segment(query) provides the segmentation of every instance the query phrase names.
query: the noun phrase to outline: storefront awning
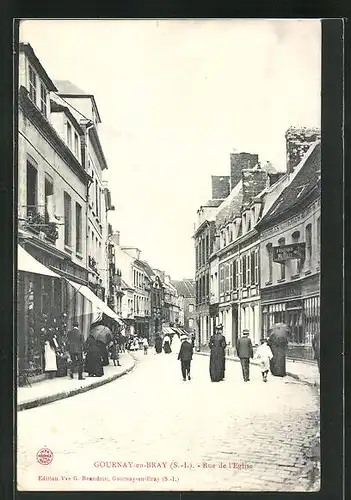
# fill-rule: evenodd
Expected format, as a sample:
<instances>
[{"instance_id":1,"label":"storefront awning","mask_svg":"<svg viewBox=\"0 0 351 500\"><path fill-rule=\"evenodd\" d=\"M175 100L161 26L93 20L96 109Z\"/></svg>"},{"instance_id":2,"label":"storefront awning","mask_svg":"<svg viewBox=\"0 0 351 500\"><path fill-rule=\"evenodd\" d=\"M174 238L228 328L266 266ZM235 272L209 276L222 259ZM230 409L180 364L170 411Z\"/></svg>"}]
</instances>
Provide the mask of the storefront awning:
<instances>
[{"instance_id":1,"label":"storefront awning","mask_svg":"<svg viewBox=\"0 0 351 500\"><path fill-rule=\"evenodd\" d=\"M173 335L175 333L173 329L170 327L164 326L163 325L162 330L165 335Z\"/></svg>"},{"instance_id":2,"label":"storefront awning","mask_svg":"<svg viewBox=\"0 0 351 500\"><path fill-rule=\"evenodd\" d=\"M70 280L67 280L73 287L93 304L97 308L102 312L113 319L122 326L124 323L120 317L104 302L94 294L95 293L91 290L87 286L76 283Z\"/></svg>"},{"instance_id":3,"label":"storefront awning","mask_svg":"<svg viewBox=\"0 0 351 500\"><path fill-rule=\"evenodd\" d=\"M48 276L60 278L62 277L60 276L42 264L28 253L24 248L19 245L17 247L18 262L17 260L18 270L21 271Z\"/></svg>"}]
</instances>

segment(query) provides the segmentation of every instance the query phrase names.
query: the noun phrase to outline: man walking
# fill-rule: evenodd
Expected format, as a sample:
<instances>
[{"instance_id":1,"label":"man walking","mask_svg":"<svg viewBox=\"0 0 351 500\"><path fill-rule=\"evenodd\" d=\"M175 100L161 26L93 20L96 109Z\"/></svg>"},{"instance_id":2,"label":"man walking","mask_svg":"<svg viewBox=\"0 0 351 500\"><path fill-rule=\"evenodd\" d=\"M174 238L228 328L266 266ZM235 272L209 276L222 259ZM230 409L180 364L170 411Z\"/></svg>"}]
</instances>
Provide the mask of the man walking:
<instances>
[{"instance_id":1,"label":"man walking","mask_svg":"<svg viewBox=\"0 0 351 500\"><path fill-rule=\"evenodd\" d=\"M193 354L193 347L191 343L186 335L182 335L180 341L181 339L181 346L179 351L178 358L181 362L181 370L184 382L186 379L191 380L190 371L190 367Z\"/></svg>"},{"instance_id":2,"label":"man walking","mask_svg":"<svg viewBox=\"0 0 351 500\"><path fill-rule=\"evenodd\" d=\"M251 340L249 337L249 330L245 329L242 337L238 339L236 347L237 353L241 363L243 376L244 381L246 382L250 380L249 376L250 364L250 358L253 358L253 349Z\"/></svg>"},{"instance_id":3,"label":"man walking","mask_svg":"<svg viewBox=\"0 0 351 500\"><path fill-rule=\"evenodd\" d=\"M78 380L84 380L83 375L83 350L84 340L83 336L80 332L78 322L73 322L73 328L69 331L67 335L68 343L68 350L71 358L72 364L72 368L70 372L70 378L73 379L73 373L78 369Z\"/></svg>"}]
</instances>

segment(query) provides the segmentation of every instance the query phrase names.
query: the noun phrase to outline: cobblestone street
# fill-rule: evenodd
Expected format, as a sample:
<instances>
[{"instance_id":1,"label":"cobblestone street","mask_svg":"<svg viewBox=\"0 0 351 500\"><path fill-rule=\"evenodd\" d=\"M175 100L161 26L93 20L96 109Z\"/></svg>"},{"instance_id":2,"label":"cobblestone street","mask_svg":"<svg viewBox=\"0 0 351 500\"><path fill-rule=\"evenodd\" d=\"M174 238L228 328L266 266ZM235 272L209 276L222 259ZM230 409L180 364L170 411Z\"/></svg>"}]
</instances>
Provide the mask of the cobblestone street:
<instances>
[{"instance_id":1,"label":"cobblestone street","mask_svg":"<svg viewBox=\"0 0 351 500\"><path fill-rule=\"evenodd\" d=\"M18 413L18 490L146 490L305 491L309 486L309 479L303 479L307 453L319 429L318 398L317 390L288 377L283 379L270 376L267 384L262 383L260 370L255 366L251 366L251 382L243 383L240 363L226 362L226 380L220 383L211 383L208 371L208 357L194 356L191 381L183 382L180 373L180 364L175 355L155 355L151 349L147 357L139 352L133 355L137 358L136 368L127 375L111 383L82 394L37 408ZM37 462L36 453L45 446L54 453L51 465L42 465ZM315 483L312 490L318 489L319 485Z\"/></svg>"}]
</instances>

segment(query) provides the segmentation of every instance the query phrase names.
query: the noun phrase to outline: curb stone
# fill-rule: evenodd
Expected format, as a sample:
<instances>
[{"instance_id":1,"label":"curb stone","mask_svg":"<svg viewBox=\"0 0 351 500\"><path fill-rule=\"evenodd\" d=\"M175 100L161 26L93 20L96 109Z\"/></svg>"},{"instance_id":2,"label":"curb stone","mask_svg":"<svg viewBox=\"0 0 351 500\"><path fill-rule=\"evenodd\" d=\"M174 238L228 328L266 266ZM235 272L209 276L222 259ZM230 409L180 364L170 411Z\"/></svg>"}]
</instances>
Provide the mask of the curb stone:
<instances>
[{"instance_id":1,"label":"curb stone","mask_svg":"<svg viewBox=\"0 0 351 500\"><path fill-rule=\"evenodd\" d=\"M312 382L294 373L288 372L287 370L286 375L312 387L316 387L319 385L315 382ZM241 361L237 358L229 357L225 356L225 359L230 361L239 362ZM198 352L193 353L195 354L205 356L209 356L210 354L211 353ZM259 362L255 360L250 360L250 363L254 365L259 366Z\"/></svg>"},{"instance_id":2,"label":"curb stone","mask_svg":"<svg viewBox=\"0 0 351 500\"><path fill-rule=\"evenodd\" d=\"M108 378L101 380L96 381L89 385L76 388L76 389L64 391L59 393L28 401L21 403L17 405L17 411L22 411L42 406L59 400L66 399L104 385L117 379L125 375L134 369L136 365L136 362L134 358L132 358L132 365L119 373L113 375Z\"/></svg>"}]
</instances>

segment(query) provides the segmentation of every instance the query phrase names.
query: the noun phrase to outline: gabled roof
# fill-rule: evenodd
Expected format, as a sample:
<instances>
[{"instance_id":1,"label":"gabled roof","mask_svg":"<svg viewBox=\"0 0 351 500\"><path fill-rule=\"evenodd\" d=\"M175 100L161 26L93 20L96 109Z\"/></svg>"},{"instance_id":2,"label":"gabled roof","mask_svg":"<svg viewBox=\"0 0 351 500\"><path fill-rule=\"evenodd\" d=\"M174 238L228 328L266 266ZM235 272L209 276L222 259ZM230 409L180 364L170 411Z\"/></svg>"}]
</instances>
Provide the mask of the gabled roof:
<instances>
[{"instance_id":1,"label":"gabled roof","mask_svg":"<svg viewBox=\"0 0 351 500\"><path fill-rule=\"evenodd\" d=\"M229 196L223 201L218 210L216 218L216 224L217 228L221 228L225 225L236 216L240 216L241 212L243 196L242 181L239 181L231 192Z\"/></svg>"},{"instance_id":2,"label":"gabled roof","mask_svg":"<svg viewBox=\"0 0 351 500\"><path fill-rule=\"evenodd\" d=\"M71 82L67 80L55 80L55 83L57 87L58 91L59 94L74 95L86 95L87 97L91 96L88 93L81 89Z\"/></svg>"},{"instance_id":3,"label":"gabled roof","mask_svg":"<svg viewBox=\"0 0 351 500\"><path fill-rule=\"evenodd\" d=\"M202 207L217 207L225 200L221 199L210 199L212 200L208 200Z\"/></svg>"},{"instance_id":4,"label":"gabled roof","mask_svg":"<svg viewBox=\"0 0 351 500\"><path fill-rule=\"evenodd\" d=\"M69 108L58 103L56 101L50 100L50 106L51 112L62 112L66 114L66 115L70 120L78 132L82 135L84 134L84 133L80 125L76 119L70 111Z\"/></svg>"},{"instance_id":5,"label":"gabled roof","mask_svg":"<svg viewBox=\"0 0 351 500\"><path fill-rule=\"evenodd\" d=\"M306 154L303 160L304 162L299 170L290 183L285 188L277 199L272 205L266 214L259 223L261 225L265 225L278 219L282 219L282 215L289 210L300 205L302 201L314 191L316 192L317 197L320 189L321 169L321 146L320 142L316 142L313 146Z\"/></svg>"},{"instance_id":6,"label":"gabled roof","mask_svg":"<svg viewBox=\"0 0 351 500\"><path fill-rule=\"evenodd\" d=\"M55 85L51 79L48 75L41 63L37 57L32 47L29 43L22 43L22 41L19 45L20 52L24 52L33 66L34 66L38 73L40 77L43 81L47 87L49 91L56 91L58 90Z\"/></svg>"},{"instance_id":7,"label":"gabled roof","mask_svg":"<svg viewBox=\"0 0 351 500\"><path fill-rule=\"evenodd\" d=\"M81 89L71 82L67 80L55 80L55 84L57 87L57 91L60 96L65 97L73 97L77 98L81 97L86 98L86 97L91 99L98 119L99 123L101 123L101 118L97 106L94 95L88 93Z\"/></svg>"},{"instance_id":8,"label":"gabled roof","mask_svg":"<svg viewBox=\"0 0 351 500\"><path fill-rule=\"evenodd\" d=\"M171 282L174 287L177 291L179 295L181 295L185 297L195 297L195 285L194 280L184 279L185 280L178 281L172 280Z\"/></svg>"}]
</instances>

